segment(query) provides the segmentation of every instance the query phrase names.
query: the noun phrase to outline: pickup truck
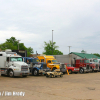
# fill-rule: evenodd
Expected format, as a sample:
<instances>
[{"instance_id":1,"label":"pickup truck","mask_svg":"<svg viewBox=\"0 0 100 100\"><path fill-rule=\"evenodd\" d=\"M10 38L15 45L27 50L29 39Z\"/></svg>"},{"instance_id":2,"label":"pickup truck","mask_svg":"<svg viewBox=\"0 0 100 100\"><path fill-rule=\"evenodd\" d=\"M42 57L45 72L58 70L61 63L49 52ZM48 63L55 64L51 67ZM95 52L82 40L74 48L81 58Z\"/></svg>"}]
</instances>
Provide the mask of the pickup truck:
<instances>
[{"instance_id":1,"label":"pickup truck","mask_svg":"<svg viewBox=\"0 0 100 100\"><path fill-rule=\"evenodd\" d=\"M65 62L66 68L67 69L68 69L69 74L75 73L76 75L79 71L79 68L77 68L70 65L72 64L66 63Z\"/></svg>"}]
</instances>

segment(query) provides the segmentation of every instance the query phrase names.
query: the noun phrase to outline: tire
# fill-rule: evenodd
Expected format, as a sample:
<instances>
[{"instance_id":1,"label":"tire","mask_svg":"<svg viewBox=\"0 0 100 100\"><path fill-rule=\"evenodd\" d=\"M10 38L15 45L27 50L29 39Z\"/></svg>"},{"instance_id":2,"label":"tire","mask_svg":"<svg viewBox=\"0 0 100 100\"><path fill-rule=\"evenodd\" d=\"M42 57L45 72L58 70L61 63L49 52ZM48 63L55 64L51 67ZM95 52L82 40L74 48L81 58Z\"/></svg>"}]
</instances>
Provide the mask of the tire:
<instances>
[{"instance_id":1,"label":"tire","mask_svg":"<svg viewBox=\"0 0 100 100\"><path fill-rule=\"evenodd\" d=\"M33 70L33 75L36 76L40 75L39 74L39 71L36 69Z\"/></svg>"},{"instance_id":2,"label":"tire","mask_svg":"<svg viewBox=\"0 0 100 100\"><path fill-rule=\"evenodd\" d=\"M14 73L13 70L9 70L9 77L14 77Z\"/></svg>"},{"instance_id":3,"label":"tire","mask_svg":"<svg viewBox=\"0 0 100 100\"><path fill-rule=\"evenodd\" d=\"M76 74L79 72L74 72Z\"/></svg>"},{"instance_id":4,"label":"tire","mask_svg":"<svg viewBox=\"0 0 100 100\"><path fill-rule=\"evenodd\" d=\"M63 77L63 75L60 75L60 77Z\"/></svg>"},{"instance_id":5,"label":"tire","mask_svg":"<svg viewBox=\"0 0 100 100\"><path fill-rule=\"evenodd\" d=\"M27 75L23 75L23 77L27 77Z\"/></svg>"},{"instance_id":6,"label":"tire","mask_svg":"<svg viewBox=\"0 0 100 100\"><path fill-rule=\"evenodd\" d=\"M50 77L51 78L53 78L55 76L51 74Z\"/></svg>"},{"instance_id":7,"label":"tire","mask_svg":"<svg viewBox=\"0 0 100 100\"><path fill-rule=\"evenodd\" d=\"M1 76L6 76L3 74L1 74Z\"/></svg>"},{"instance_id":8,"label":"tire","mask_svg":"<svg viewBox=\"0 0 100 100\"><path fill-rule=\"evenodd\" d=\"M52 71L53 71L58 68L53 68Z\"/></svg>"},{"instance_id":9,"label":"tire","mask_svg":"<svg viewBox=\"0 0 100 100\"><path fill-rule=\"evenodd\" d=\"M82 68L81 67L79 71L82 75L84 73L84 69Z\"/></svg>"},{"instance_id":10,"label":"tire","mask_svg":"<svg viewBox=\"0 0 100 100\"><path fill-rule=\"evenodd\" d=\"M72 74L72 70L68 70L69 74Z\"/></svg>"},{"instance_id":11,"label":"tire","mask_svg":"<svg viewBox=\"0 0 100 100\"><path fill-rule=\"evenodd\" d=\"M47 77L49 77L47 73L46 76Z\"/></svg>"}]
</instances>

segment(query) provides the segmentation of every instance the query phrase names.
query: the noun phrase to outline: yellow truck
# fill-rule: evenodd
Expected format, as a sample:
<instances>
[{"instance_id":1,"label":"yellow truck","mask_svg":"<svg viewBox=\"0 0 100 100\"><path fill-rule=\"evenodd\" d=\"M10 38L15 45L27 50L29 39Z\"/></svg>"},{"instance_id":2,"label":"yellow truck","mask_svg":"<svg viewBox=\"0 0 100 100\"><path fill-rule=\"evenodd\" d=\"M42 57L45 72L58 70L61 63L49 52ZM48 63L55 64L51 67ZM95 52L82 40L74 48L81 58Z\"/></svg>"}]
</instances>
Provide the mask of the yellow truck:
<instances>
[{"instance_id":1,"label":"yellow truck","mask_svg":"<svg viewBox=\"0 0 100 100\"><path fill-rule=\"evenodd\" d=\"M36 57L41 61L39 62L45 62L46 63L48 68L51 68L52 71L56 69L60 69L60 65L56 63L58 62L57 61L53 56L45 55L41 55Z\"/></svg>"}]
</instances>

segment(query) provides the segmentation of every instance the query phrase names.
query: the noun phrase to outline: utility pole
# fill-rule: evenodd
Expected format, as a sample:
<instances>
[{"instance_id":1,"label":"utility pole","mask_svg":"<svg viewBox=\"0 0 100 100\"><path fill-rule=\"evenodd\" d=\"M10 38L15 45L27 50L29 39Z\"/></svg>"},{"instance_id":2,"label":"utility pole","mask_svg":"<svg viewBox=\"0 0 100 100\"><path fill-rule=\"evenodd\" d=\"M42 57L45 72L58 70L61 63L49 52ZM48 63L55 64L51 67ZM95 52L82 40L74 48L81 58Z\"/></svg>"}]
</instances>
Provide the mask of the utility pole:
<instances>
[{"instance_id":1,"label":"utility pole","mask_svg":"<svg viewBox=\"0 0 100 100\"><path fill-rule=\"evenodd\" d=\"M69 64L71 64L70 53L70 47L72 46L68 46L69 48Z\"/></svg>"},{"instance_id":2,"label":"utility pole","mask_svg":"<svg viewBox=\"0 0 100 100\"><path fill-rule=\"evenodd\" d=\"M55 30L52 30L52 56L53 54L53 31Z\"/></svg>"},{"instance_id":3,"label":"utility pole","mask_svg":"<svg viewBox=\"0 0 100 100\"><path fill-rule=\"evenodd\" d=\"M20 41L22 40L17 40L18 42L18 51L19 49L19 41Z\"/></svg>"}]
</instances>

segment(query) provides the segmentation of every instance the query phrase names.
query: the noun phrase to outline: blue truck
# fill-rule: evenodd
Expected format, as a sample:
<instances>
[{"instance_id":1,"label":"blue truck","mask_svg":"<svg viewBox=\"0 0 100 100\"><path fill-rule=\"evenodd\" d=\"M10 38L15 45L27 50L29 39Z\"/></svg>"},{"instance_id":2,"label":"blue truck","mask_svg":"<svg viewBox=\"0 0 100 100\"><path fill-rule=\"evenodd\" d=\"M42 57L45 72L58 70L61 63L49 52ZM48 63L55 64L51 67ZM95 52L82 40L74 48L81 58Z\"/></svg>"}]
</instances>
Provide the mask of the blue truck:
<instances>
[{"instance_id":1,"label":"blue truck","mask_svg":"<svg viewBox=\"0 0 100 100\"><path fill-rule=\"evenodd\" d=\"M37 75L42 74L46 75L46 72L51 71L51 69L47 67L47 64L43 62L40 62L38 58L32 57L23 57L23 61L27 63L30 71L30 75L31 74L34 76L39 76Z\"/></svg>"}]
</instances>

